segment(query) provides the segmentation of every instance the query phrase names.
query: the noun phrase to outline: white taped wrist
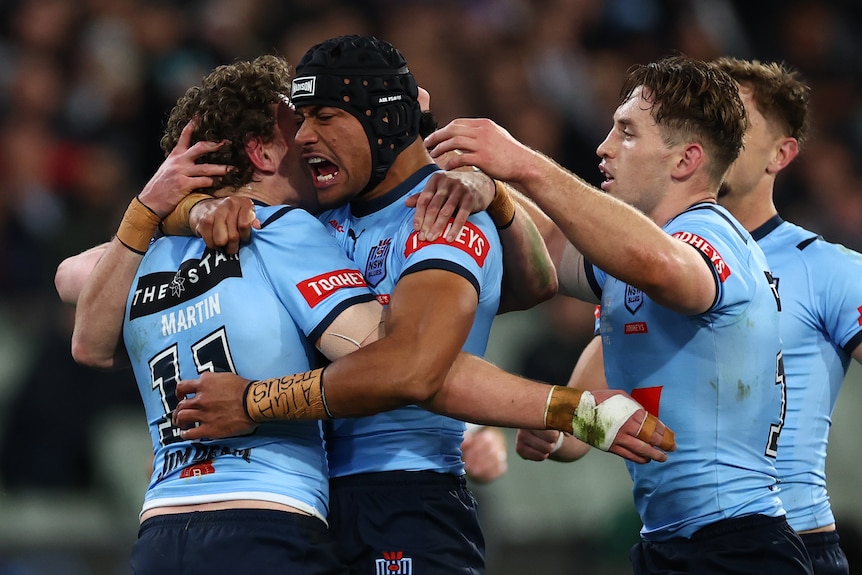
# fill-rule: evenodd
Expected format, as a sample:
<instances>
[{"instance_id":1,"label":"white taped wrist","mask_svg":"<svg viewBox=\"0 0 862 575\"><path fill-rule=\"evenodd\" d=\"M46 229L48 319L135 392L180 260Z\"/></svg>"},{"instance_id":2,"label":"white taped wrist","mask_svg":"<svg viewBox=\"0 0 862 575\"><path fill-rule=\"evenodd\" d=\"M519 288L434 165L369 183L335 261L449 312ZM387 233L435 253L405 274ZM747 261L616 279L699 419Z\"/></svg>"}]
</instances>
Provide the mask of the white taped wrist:
<instances>
[{"instance_id":1,"label":"white taped wrist","mask_svg":"<svg viewBox=\"0 0 862 575\"><path fill-rule=\"evenodd\" d=\"M467 422L465 430L465 435L469 435L475 433L479 431L485 427L484 425Z\"/></svg>"},{"instance_id":2,"label":"white taped wrist","mask_svg":"<svg viewBox=\"0 0 862 575\"><path fill-rule=\"evenodd\" d=\"M624 395L616 395L609 398L597 405L593 393L584 390L573 418L573 435L585 442L604 451L608 451L613 444L617 434L625 422L635 413L642 408L637 402Z\"/></svg>"},{"instance_id":3,"label":"white taped wrist","mask_svg":"<svg viewBox=\"0 0 862 575\"><path fill-rule=\"evenodd\" d=\"M565 436L564 432L559 432L558 437L549 454L553 454L557 452L562 446L564 442Z\"/></svg>"}]
</instances>

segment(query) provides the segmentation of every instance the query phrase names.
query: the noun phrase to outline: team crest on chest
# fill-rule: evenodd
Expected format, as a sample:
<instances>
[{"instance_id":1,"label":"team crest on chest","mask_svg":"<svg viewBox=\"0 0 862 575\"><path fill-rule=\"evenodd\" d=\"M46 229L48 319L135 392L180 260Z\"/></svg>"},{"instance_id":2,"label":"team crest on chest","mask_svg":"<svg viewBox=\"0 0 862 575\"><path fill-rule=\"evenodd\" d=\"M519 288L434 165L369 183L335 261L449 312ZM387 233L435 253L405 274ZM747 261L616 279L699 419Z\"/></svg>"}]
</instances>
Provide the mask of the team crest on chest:
<instances>
[{"instance_id":1,"label":"team crest on chest","mask_svg":"<svg viewBox=\"0 0 862 575\"><path fill-rule=\"evenodd\" d=\"M385 279L387 271L386 262L391 246L391 237L380 240L378 244L370 249L366 263L364 274L366 281L371 287L375 287Z\"/></svg>"},{"instance_id":2,"label":"team crest on chest","mask_svg":"<svg viewBox=\"0 0 862 575\"><path fill-rule=\"evenodd\" d=\"M626 285L625 298L625 307L633 316L643 304L644 298L643 291L630 285Z\"/></svg>"}]
</instances>

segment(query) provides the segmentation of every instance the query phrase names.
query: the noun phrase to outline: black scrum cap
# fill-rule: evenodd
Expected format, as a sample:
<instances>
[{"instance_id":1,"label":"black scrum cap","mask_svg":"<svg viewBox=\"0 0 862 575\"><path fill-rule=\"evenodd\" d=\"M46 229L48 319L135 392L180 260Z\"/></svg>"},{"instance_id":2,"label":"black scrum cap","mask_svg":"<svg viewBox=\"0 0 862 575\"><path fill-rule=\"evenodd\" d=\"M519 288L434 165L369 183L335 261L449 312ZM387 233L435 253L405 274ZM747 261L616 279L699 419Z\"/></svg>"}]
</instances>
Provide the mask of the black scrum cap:
<instances>
[{"instance_id":1,"label":"black scrum cap","mask_svg":"<svg viewBox=\"0 0 862 575\"><path fill-rule=\"evenodd\" d=\"M415 140L419 133L420 110L417 85L402 54L388 42L369 36L348 35L330 39L316 45L307 51L296 67L296 75L292 84L291 99L295 106L334 106L345 110L357 118L367 134L372 154L372 176L366 191L381 182L398 154Z\"/></svg>"}]
</instances>

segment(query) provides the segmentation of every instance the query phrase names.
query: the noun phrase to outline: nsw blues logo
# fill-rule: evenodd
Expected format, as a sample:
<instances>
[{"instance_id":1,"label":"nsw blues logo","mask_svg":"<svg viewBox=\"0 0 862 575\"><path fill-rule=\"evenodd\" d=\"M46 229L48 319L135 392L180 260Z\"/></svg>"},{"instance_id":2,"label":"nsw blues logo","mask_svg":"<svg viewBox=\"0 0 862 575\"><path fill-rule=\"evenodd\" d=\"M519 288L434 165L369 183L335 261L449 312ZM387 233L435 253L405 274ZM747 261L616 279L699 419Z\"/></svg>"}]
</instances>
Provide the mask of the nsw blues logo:
<instances>
[{"instance_id":1,"label":"nsw blues logo","mask_svg":"<svg viewBox=\"0 0 862 575\"><path fill-rule=\"evenodd\" d=\"M627 284L625 294L625 307L633 316L636 312L643 304L644 298L643 291Z\"/></svg>"},{"instance_id":2,"label":"nsw blues logo","mask_svg":"<svg viewBox=\"0 0 862 575\"><path fill-rule=\"evenodd\" d=\"M383 239L370 250L367 260L364 273L365 280L372 288L376 287L386 278L387 270L386 261L391 248L391 238Z\"/></svg>"},{"instance_id":3,"label":"nsw blues logo","mask_svg":"<svg viewBox=\"0 0 862 575\"><path fill-rule=\"evenodd\" d=\"M404 552L399 551L395 552L383 552L383 558L375 559L375 567L376 565L375 575L413 575L413 571L412 558L404 556Z\"/></svg>"}]
</instances>

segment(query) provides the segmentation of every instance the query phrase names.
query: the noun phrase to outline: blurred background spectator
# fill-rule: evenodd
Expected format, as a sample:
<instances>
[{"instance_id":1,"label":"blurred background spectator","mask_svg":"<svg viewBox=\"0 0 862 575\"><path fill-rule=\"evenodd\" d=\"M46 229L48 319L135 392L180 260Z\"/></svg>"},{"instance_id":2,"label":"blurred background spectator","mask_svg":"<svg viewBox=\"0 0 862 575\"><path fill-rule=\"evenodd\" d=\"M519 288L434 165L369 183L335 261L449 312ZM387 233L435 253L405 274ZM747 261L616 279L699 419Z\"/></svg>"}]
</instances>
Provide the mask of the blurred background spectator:
<instances>
[{"instance_id":1,"label":"blurred background spectator","mask_svg":"<svg viewBox=\"0 0 862 575\"><path fill-rule=\"evenodd\" d=\"M0 574L124 574L149 464L149 440L130 372L100 373L76 367L69 354L70 310L60 306L53 288L53 273L60 260L110 238L130 198L141 188L163 157L158 144L165 117L179 95L218 64L275 51L295 62L312 43L344 33L373 34L389 40L404 52L419 83L429 90L441 125L458 116L487 116L594 184L599 180L595 148L607 132L625 68L677 50L704 59L725 55L788 62L812 85L815 138L779 182L778 207L785 217L859 251L862 245L862 22L853 0L358 0L0 0L0 439ZM475 487L483 505L489 545L489 573L500 575L538 568L545 572L627 573L627 545L637 538L638 521L631 506L627 473L617 459L597 453L578 466L524 463L512 454L509 473L494 484ZM504 367L544 381L563 382L592 331L592 306L555 299L533 310L500 317L493 333L488 358ZM856 386L844 386L829 464L843 475L830 483L846 539L855 539L862 512L851 495L861 479L851 434L859 432L839 413ZM575 501L566 488L576 484L592 486L590 501Z\"/></svg>"}]
</instances>

